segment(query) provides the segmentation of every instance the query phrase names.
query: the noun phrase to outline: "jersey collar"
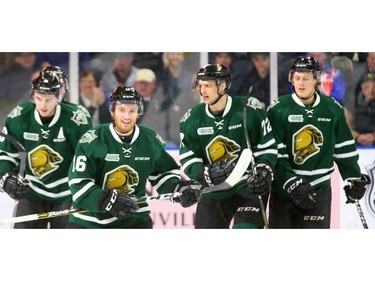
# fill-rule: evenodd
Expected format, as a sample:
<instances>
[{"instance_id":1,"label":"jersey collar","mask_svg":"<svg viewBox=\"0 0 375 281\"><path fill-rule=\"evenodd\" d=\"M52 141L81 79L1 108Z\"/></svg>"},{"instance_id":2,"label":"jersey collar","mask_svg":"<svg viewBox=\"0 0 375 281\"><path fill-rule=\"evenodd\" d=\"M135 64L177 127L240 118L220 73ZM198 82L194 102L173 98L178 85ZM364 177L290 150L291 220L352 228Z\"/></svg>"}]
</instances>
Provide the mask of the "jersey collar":
<instances>
[{"instance_id":1,"label":"jersey collar","mask_svg":"<svg viewBox=\"0 0 375 281\"><path fill-rule=\"evenodd\" d=\"M224 117L230 110L232 105L232 97L228 95L227 96L227 102L222 116ZM206 103L205 108L206 114L211 118L215 119L215 116L211 114L210 110L209 112L209 107Z\"/></svg>"}]
</instances>

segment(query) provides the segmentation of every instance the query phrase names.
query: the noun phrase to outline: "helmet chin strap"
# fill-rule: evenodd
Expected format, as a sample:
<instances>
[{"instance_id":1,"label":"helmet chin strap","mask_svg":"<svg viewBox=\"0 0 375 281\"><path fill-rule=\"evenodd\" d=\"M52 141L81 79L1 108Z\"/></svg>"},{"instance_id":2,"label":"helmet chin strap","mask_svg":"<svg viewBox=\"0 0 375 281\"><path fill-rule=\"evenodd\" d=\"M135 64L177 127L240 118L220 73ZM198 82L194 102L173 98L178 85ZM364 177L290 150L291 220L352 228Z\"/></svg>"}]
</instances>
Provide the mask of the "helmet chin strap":
<instances>
[{"instance_id":1,"label":"helmet chin strap","mask_svg":"<svg viewBox=\"0 0 375 281\"><path fill-rule=\"evenodd\" d=\"M219 103L219 100L227 93L224 92L223 94L219 94L219 87L217 87L217 94L218 96L216 100L210 104L210 106L215 105L218 101Z\"/></svg>"}]
</instances>

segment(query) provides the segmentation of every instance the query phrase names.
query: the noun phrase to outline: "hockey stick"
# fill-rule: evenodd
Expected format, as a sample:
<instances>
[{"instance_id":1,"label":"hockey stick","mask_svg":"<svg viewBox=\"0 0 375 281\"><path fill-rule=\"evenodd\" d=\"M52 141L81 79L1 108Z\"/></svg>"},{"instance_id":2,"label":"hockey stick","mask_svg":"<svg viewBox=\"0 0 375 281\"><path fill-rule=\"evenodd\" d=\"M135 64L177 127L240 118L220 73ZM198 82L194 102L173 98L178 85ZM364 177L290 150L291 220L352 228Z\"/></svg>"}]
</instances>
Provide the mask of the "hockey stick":
<instances>
[{"instance_id":1,"label":"hockey stick","mask_svg":"<svg viewBox=\"0 0 375 281\"><path fill-rule=\"evenodd\" d=\"M247 130L247 103L250 97L250 95L253 89L253 86L250 86L249 90L246 97L245 103L243 109L243 113L244 133L248 149L251 151L251 144L249 136ZM267 217L266 212L261 195L258 195L261 211L264 226L267 230L269 227L269 225ZM256 171L255 162L252 152L251 154L251 160L252 168L254 175L256 175Z\"/></svg>"},{"instance_id":2,"label":"hockey stick","mask_svg":"<svg viewBox=\"0 0 375 281\"><path fill-rule=\"evenodd\" d=\"M358 199L355 200L355 205L357 210L362 224L364 229L368 229L368 226L364 215Z\"/></svg>"},{"instance_id":3,"label":"hockey stick","mask_svg":"<svg viewBox=\"0 0 375 281\"><path fill-rule=\"evenodd\" d=\"M245 148L242 152L237 162L235 167L231 173L228 177L224 182L214 186L210 187L205 187L203 188L203 192L209 192L216 191L227 190L231 188L240 181L248 166L249 165L253 155L251 149L250 149Z\"/></svg>"},{"instance_id":4,"label":"hockey stick","mask_svg":"<svg viewBox=\"0 0 375 281\"><path fill-rule=\"evenodd\" d=\"M16 217L0 219L0 225L5 224L10 224L24 222L46 219L65 216L73 214L88 212L89 210L84 209L80 208L71 208L73 209L68 209L56 211L53 211L42 213L28 215ZM137 204L148 202L156 200L171 200L181 195L182 194L178 192L172 193L162 194L155 196L146 196L140 197L136 203Z\"/></svg>"},{"instance_id":5,"label":"hockey stick","mask_svg":"<svg viewBox=\"0 0 375 281\"><path fill-rule=\"evenodd\" d=\"M250 160L249 160L252 155L250 150L244 151L241 154L236 166L229 177L221 184L215 186L209 187L205 187L200 191L203 193L219 191L229 189L233 186L240 181L242 176L245 172ZM0 219L0 224L10 224L31 221L43 219L48 219L58 217L65 216L73 214L78 213L88 212L89 210L78 208L74 208L65 210L53 211L44 213L34 214L16 217ZM153 196L145 196L138 198L136 204L158 200L171 200L181 195L181 192L173 192L175 193L170 193ZM201 186L196 185L199 189Z\"/></svg>"},{"instance_id":6,"label":"hockey stick","mask_svg":"<svg viewBox=\"0 0 375 281\"><path fill-rule=\"evenodd\" d=\"M20 176L25 177L26 162L27 154L26 150L25 149L14 137L7 134L5 134L2 132L0 132L0 136L1 136L8 140L17 150L20 157L19 172L18 172Z\"/></svg>"},{"instance_id":7,"label":"hockey stick","mask_svg":"<svg viewBox=\"0 0 375 281\"><path fill-rule=\"evenodd\" d=\"M358 199L355 199L354 202L358 213L363 227L364 229L368 229L368 226L365 217ZM367 185L371 182L369 177L366 175L361 175L361 179L358 181L360 184L364 184L365 189ZM348 181L348 184L351 189L354 185L355 184L351 181Z\"/></svg>"},{"instance_id":8,"label":"hockey stick","mask_svg":"<svg viewBox=\"0 0 375 281\"><path fill-rule=\"evenodd\" d=\"M71 208L73 209L68 209L64 210L47 212L43 213L27 215L23 216L8 218L0 219L0 225L5 224L10 224L24 222L33 221L42 219L46 219L58 217L65 216L76 213L88 212L86 210L78 208Z\"/></svg>"}]
</instances>

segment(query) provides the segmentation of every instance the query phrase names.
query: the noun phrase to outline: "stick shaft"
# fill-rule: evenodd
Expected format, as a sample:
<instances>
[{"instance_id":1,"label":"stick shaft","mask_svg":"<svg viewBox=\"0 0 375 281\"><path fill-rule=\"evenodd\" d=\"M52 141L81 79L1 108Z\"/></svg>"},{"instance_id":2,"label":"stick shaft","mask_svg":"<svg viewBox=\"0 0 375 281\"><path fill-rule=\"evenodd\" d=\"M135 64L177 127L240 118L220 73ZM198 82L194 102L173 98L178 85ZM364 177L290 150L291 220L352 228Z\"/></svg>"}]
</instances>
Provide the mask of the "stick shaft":
<instances>
[{"instance_id":1,"label":"stick shaft","mask_svg":"<svg viewBox=\"0 0 375 281\"><path fill-rule=\"evenodd\" d=\"M355 200L355 205L359 215L362 225L364 229L368 229L368 227L364 214L360 205L359 200Z\"/></svg>"},{"instance_id":2,"label":"stick shaft","mask_svg":"<svg viewBox=\"0 0 375 281\"><path fill-rule=\"evenodd\" d=\"M249 135L247 131L247 103L248 101L253 88L253 86L251 86L248 92L243 110L244 133L248 149L251 151L251 144ZM259 202L261 210L262 219L263 219L264 226L267 230L269 227L269 225L267 217L266 210L263 203L262 196L258 195ZM252 153L250 160L251 158L251 162L254 175L256 175L255 159L254 158Z\"/></svg>"},{"instance_id":3,"label":"stick shaft","mask_svg":"<svg viewBox=\"0 0 375 281\"><path fill-rule=\"evenodd\" d=\"M25 175L26 163L27 153L25 149L13 136L6 134L0 131L0 136L1 136L8 140L17 150L20 157L19 170L19 176L20 174L23 178Z\"/></svg>"}]
</instances>

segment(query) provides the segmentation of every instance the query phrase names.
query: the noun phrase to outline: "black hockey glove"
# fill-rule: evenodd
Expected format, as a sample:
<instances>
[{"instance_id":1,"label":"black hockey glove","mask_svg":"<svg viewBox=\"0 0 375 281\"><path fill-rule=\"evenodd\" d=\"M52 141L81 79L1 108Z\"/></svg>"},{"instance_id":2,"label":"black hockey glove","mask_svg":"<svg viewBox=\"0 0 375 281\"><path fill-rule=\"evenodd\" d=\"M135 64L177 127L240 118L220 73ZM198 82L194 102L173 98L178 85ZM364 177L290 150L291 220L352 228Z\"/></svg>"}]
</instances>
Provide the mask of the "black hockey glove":
<instances>
[{"instance_id":1,"label":"black hockey glove","mask_svg":"<svg viewBox=\"0 0 375 281\"><path fill-rule=\"evenodd\" d=\"M205 187L217 185L225 181L229 176L235 167L236 163L234 161L230 161L227 157L226 159L219 161L202 168L199 175L198 182L202 184L203 187Z\"/></svg>"},{"instance_id":2,"label":"black hockey glove","mask_svg":"<svg viewBox=\"0 0 375 281\"><path fill-rule=\"evenodd\" d=\"M113 216L122 219L126 218L135 213L139 208L137 204L135 204L136 200L136 197L132 196L125 192L119 192L115 189L105 189L98 203L98 207L100 210L109 212Z\"/></svg>"},{"instance_id":3,"label":"black hockey glove","mask_svg":"<svg viewBox=\"0 0 375 281\"><path fill-rule=\"evenodd\" d=\"M179 182L174 189L174 192L179 192L183 193L178 197L171 200L174 202L177 202L181 204L184 208L189 207L195 204L199 201L201 197L200 188L202 187L200 183L196 181L191 180L186 182L182 181Z\"/></svg>"},{"instance_id":4,"label":"black hockey glove","mask_svg":"<svg viewBox=\"0 0 375 281\"><path fill-rule=\"evenodd\" d=\"M248 192L261 196L269 192L271 187L271 183L273 179L273 168L269 165L265 163L260 163L255 166L256 168L256 175L252 169L250 172L247 179L248 185Z\"/></svg>"},{"instance_id":5,"label":"black hockey glove","mask_svg":"<svg viewBox=\"0 0 375 281\"><path fill-rule=\"evenodd\" d=\"M4 174L3 174L0 180L0 191L4 191L12 198L16 200L22 198L28 190L29 188L28 183L29 185L29 181L18 174L13 172L8 172Z\"/></svg>"},{"instance_id":6,"label":"black hockey glove","mask_svg":"<svg viewBox=\"0 0 375 281\"><path fill-rule=\"evenodd\" d=\"M292 200L296 206L302 209L312 209L317 207L316 192L309 182L308 182L302 177L298 176L293 180L292 180L285 185L285 189L290 195Z\"/></svg>"},{"instance_id":7,"label":"black hockey glove","mask_svg":"<svg viewBox=\"0 0 375 281\"><path fill-rule=\"evenodd\" d=\"M348 204L351 203L355 203L355 200L360 200L364 195L366 191L367 186L371 183L371 181L368 175L362 174L361 173L361 178L357 180L348 180L348 185L345 186L344 189L347 199L346 203Z\"/></svg>"}]
</instances>

